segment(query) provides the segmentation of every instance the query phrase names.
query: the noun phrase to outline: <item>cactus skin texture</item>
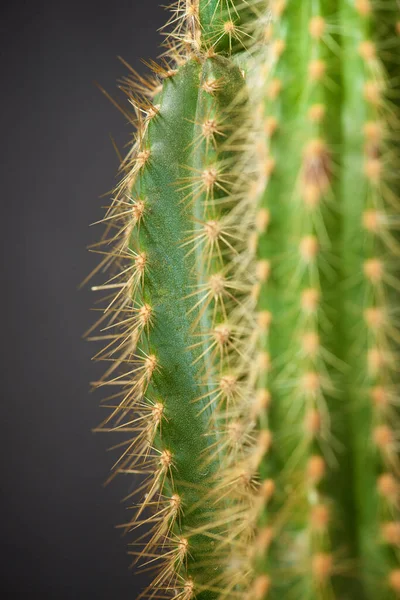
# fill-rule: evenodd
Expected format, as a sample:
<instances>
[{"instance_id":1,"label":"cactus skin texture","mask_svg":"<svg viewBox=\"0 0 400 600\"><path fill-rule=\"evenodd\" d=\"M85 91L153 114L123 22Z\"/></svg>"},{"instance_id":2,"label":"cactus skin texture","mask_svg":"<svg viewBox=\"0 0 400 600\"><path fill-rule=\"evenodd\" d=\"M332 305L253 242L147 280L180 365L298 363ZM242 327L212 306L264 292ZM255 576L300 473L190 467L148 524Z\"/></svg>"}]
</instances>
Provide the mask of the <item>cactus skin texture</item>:
<instances>
[{"instance_id":1,"label":"cactus skin texture","mask_svg":"<svg viewBox=\"0 0 400 600\"><path fill-rule=\"evenodd\" d=\"M153 74L145 79L131 71L123 84L134 108L135 143L121 166L121 182L106 216L102 270L111 270L107 282L93 289L107 290L106 307L100 321L105 347L96 357L112 362L99 386L111 385L110 412L100 429L123 432L128 436L113 472L140 477L133 518L124 526L143 547L133 554L147 567L157 568L153 583L140 597L210 600L397 600L400 596L399 342L400 86L400 4L395 0L180 0L171 6L162 66L152 65Z\"/></svg>"}]
</instances>

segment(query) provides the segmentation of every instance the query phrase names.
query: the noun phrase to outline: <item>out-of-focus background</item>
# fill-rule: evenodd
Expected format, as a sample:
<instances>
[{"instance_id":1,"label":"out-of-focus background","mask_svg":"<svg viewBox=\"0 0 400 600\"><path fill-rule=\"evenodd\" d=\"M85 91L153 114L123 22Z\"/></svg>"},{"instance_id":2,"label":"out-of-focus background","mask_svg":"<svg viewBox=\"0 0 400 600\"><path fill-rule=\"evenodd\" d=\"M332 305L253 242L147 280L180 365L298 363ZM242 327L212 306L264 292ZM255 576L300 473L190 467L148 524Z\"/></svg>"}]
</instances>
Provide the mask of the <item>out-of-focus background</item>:
<instances>
[{"instance_id":1,"label":"out-of-focus background","mask_svg":"<svg viewBox=\"0 0 400 600\"><path fill-rule=\"evenodd\" d=\"M101 206L107 204L107 192L115 186L118 160L109 135L122 150L132 133L125 119L106 99L93 82L97 82L117 97L116 80L127 72L116 56L120 55L136 69L146 71L139 58L156 58L161 37L156 31L168 17L157 0L16 0L2 4L0 19L1 106L0 111L1 153L1 234L3 274L1 278L2 389L0 443L1 471L1 504L0 521L2 552L0 583L0 596L8 600L37 597L43 600L135 600L146 578L133 574L127 552L128 540L115 526L127 520L128 506L120 501L132 488L132 482L121 479L102 487L116 455L106 451L110 441L105 434L95 434L91 431L105 415L100 407L101 392L89 393L89 382L97 378L103 367L90 361L95 348L80 337L96 317L90 311L94 298L88 287L80 292L76 287L99 260L85 248L99 237L100 229L88 225L102 217Z\"/></svg>"}]
</instances>

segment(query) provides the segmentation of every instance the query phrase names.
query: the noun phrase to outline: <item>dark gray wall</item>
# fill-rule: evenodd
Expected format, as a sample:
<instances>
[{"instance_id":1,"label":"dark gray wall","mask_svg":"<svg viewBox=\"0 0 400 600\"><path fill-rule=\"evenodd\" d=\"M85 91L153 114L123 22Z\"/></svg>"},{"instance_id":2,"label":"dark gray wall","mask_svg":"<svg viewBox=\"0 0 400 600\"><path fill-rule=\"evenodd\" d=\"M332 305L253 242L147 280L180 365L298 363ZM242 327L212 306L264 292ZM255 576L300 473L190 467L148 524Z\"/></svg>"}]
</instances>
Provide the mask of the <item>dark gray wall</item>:
<instances>
[{"instance_id":1,"label":"dark gray wall","mask_svg":"<svg viewBox=\"0 0 400 600\"><path fill-rule=\"evenodd\" d=\"M100 394L89 394L89 382L99 376L99 365L90 362L95 347L81 340L81 335L92 321L93 294L87 289L77 292L78 284L98 260L85 249L100 233L88 224L100 218L106 199L98 199L114 186L118 161L109 138L111 133L121 148L128 140L130 127L93 84L95 80L114 93L116 79L125 73L116 56L121 55L136 68L143 70L139 58L157 58L159 37L156 31L166 17L157 0L61 1L27 0L4 3L0 12L1 130L1 234L3 275L1 279L2 382L1 421L1 526L2 553L0 587L8 600L38 597L42 600L122 600L135 598L143 581L129 570L130 559L126 553L128 540L114 526L127 518L127 506L120 502L131 482L120 480L102 488L114 456L106 452L109 442L106 435L90 433L104 415L99 408Z\"/></svg>"}]
</instances>

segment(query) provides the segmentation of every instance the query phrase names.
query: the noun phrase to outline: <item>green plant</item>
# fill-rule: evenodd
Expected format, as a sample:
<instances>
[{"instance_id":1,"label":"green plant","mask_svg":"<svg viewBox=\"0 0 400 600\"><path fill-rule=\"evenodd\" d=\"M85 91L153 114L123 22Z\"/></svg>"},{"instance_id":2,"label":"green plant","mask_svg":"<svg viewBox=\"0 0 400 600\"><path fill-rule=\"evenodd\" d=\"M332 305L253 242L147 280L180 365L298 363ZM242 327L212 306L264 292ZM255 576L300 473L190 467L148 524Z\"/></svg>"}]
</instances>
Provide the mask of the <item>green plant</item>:
<instances>
[{"instance_id":1,"label":"green plant","mask_svg":"<svg viewBox=\"0 0 400 600\"><path fill-rule=\"evenodd\" d=\"M146 79L131 71L124 84L135 111L136 141L121 167L122 179L106 217L104 268L120 265L101 288L112 292L104 314L106 346L100 357L113 361L100 385L120 386L121 391L109 399L113 409L102 428L134 433L116 466L116 472L145 475L139 491L145 494L126 529L139 528L144 565L161 564L148 596L206 600L214 598L334 600L395 599L400 595L399 441L397 356L400 336L397 302L400 290L398 269L400 102L400 8L397 0L236 0L178 1L173 8L163 65L152 65L154 76Z\"/></svg>"}]
</instances>

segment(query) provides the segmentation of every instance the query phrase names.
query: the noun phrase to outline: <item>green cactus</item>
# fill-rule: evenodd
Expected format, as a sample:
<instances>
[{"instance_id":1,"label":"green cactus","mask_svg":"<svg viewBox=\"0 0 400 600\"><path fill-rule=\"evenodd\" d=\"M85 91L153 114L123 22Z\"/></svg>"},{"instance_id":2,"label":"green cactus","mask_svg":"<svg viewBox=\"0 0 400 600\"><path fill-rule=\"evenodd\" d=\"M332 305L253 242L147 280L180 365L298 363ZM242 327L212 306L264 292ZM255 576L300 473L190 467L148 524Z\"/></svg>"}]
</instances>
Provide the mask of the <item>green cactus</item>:
<instances>
[{"instance_id":1,"label":"green cactus","mask_svg":"<svg viewBox=\"0 0 400 600\"><path fill-rule=\"evenodd\" d=\"M149 598L211 599L391 600L400 597L400 484L397 353L400 342L399 300L400 122L400 7L397 0L180 0L172 7L163 66L154 68L154 78L141 78L133 72L126 80L126 88L135 110L136 141L121 168L122 180L106 218L104 269L119 267L100 288L112 293L101 321L109 319L104 334L107 344L100 357L113 361L100 385L120 386L109 401L113 408L102 429L132 433L114 472L145 475L137 491L143 496L127 529L138 529L143 564L160 566L148 594Z\"/></svg>"},{"instance_id":2,"label":"green cactus","mask_svg":"<svg viewBox=\"0 0 400 600\"><path fill-rule=\"evenodd\" d=\"M112 397L114 408L102 427L108 431L134 432L135 436L128 444L116 466L116 472L126 474L147 473L139 492L144 492L143 499L127 529L148 528L139 556L145 564L161 565L150 594L169 593L179 590L179 598L191 598L195 576L199 599L216 597L204 584L218 574L218 566L209 567L207 575L199 574L198 563L209 555L213 542L201 532L210 501L199 502L218 460L204 461L205 449L214 443L215 435L208 432L216 380L207 341L211 336L219 348L225 331L220 321L223 316L225 281L221 272L226 248L230 252L229 233L220 228L220 216L233 185L228 172L235 149L224 149L223 144L239 115L244 79L239 69L222 56L204 55L170 68L156 69L163 86L149 85L149 95L155 99L135 98L138 115L146 114L136 122L138 133L135 146L121 167L126 173L105 221L118 226L118 234L112 237L115 248L105 259L119 258L119 271L97 289L117 290L104 312L111 317L109 327L116 330L101 357L114 362L100 385L119 386L123 391ZM144 83L126 79L127 87L136 89ZM226 123L226 106L233 121ZM223 396L227 384L218 382ZM148 509L156 509L150 517L145 514ZM196 333L200 322L202 335ZM114 372L123 365L122 374Z\"/></svg>"}]
</instances>

